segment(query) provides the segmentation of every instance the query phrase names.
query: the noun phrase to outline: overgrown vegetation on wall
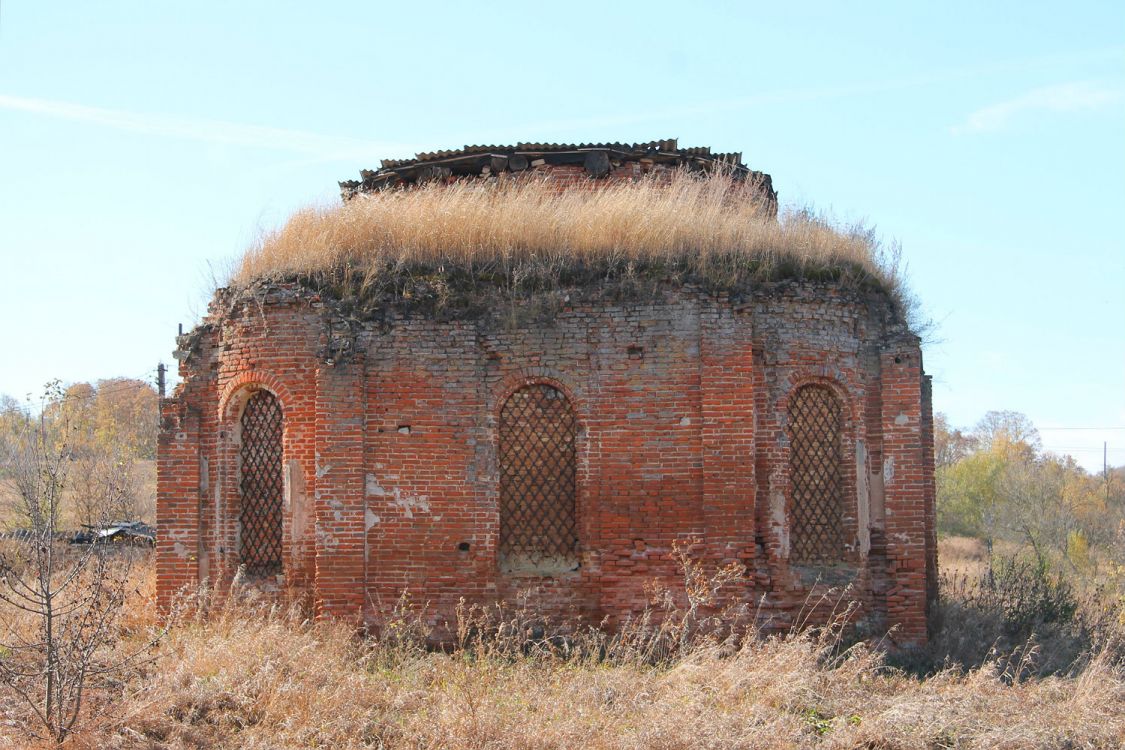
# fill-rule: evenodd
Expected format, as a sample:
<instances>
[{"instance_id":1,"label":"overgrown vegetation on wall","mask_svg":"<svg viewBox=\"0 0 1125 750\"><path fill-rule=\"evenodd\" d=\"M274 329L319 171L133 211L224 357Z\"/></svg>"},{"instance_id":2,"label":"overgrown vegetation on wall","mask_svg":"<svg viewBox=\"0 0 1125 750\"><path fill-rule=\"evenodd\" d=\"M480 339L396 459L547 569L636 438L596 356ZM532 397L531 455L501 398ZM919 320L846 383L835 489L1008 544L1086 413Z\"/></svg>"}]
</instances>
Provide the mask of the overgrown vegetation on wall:
<instances>
[{"instance_id":1,"label":"overgrown vegetation on wall","mask_svg":"<svg viewBox=\"0 0 1125 750\"><path fill-rule=\"evenodd\" d=\"M263 280L299 280L342 297L388 298L428 293L463 305L461 298L474 292L493 302L497 291L517 293L625 280L690 282L727 290L758 281L792 278L834 279L851 286L886 290L904 309L909 307L894 249L882 246L871 231L861 227L838 227L809 211L790 212L779 221L770 217L757 186L724 174L700 175L681 171L670 178L591 184L591 189L561 189L548 180L519 178L495 182L468 181L365 193L341 205L297 211L281 229L268 234L245 255L231 283L241 287Z\"/></svg>"}]
</instances>

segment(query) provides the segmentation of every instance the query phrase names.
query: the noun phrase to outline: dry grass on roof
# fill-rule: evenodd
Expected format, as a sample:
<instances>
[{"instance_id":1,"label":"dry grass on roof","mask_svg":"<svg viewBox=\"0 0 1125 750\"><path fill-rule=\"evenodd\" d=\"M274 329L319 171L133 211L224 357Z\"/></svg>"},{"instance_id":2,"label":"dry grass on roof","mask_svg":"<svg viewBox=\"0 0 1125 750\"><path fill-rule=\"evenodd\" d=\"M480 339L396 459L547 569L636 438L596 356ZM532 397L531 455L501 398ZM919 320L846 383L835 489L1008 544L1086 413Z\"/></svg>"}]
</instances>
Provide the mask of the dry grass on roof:
<instances>
[{"instance_id":1,"label":"dry grass on roof","mask_svg":"<svg viewBox=\"0 0 1125 750\"><path fill-rule=\"evenodd\" d=\"M536 279L536 288L572 276L576 268L607 276L647 269L672 270L682 279L729 287L745 281L784 278L843 278L872 283L895 294L900 290L893 262L867 231L839 228L807 211L789 212L777 220L769 216L756 187L723 174L704 177L681 171L671 178L597 184L595 189L564 189L545 179L511 179L501 182L466 181L363 194L340 206L307 208L294 214L282 228L266 235L245 255L232 282L243 286L262 279L299 279L314 282L345 272L363 278L366 286L379 286L380 278L404 268L459 269L481 278Z\"/></svg>"}]
</instances>

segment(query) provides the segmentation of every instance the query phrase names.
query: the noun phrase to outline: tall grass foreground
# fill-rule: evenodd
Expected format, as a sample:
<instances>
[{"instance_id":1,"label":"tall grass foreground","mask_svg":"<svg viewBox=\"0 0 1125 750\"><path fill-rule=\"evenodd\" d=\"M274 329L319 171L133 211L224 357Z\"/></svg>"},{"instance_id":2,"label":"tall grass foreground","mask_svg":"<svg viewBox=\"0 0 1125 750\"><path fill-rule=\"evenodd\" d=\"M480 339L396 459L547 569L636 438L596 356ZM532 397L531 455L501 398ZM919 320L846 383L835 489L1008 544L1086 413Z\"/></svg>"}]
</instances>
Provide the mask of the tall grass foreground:
<instances>
[{"instance_id":1,"label":"tall grass foreground","mask_svg":"<svg viewBox=\"0 0 1125 750\"><path fill-rule=\"evenodd\" d=\"M234 591L221 603L186 609L161 643L155 660L138 665L115 686L97 691L67 746L86 748L577 748L955 748L1117 747L1125 732L1125 672L1103 651L1070 676L1031 678L1011 662L991 661L970 669L946 668L923 678L889 667L883 655L861 643L846 648L836 627L770 636L713 637L714 630L691 628L695 635L682 637L695 616L681 592L678 613L663 609L664 620L637 622L624 635L570 628L562 638L531 612L499 607L462 607L456 623L457 644L447 651L428 649L424 604L401 599L379 634L363 639L346 623L313 621L299 607L288 607L246 591ZM137 584L123 611L123 648L153 625L153 590L151 570ZM0 747L29 747L4 714L19 708L0 699ZM686 579L704 599L722 580L723 571L700 579L697 569Z\"/></svg>"}]
</instances>

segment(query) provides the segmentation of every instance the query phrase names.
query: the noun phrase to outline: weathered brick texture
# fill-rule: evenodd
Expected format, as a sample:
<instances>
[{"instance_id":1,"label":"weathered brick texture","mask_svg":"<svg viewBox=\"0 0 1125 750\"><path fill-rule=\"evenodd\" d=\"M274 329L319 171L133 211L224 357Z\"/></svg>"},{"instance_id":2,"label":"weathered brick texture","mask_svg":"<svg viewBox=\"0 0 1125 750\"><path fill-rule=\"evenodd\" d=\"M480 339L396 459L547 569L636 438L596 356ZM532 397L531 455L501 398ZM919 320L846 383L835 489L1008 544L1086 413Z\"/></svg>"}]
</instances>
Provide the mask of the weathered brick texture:
<instances>
[{"instance_id":1,"label":"weathered brick texture","mask_svg":"<svg viewBox=\"0 0 1125 750\"><path fill-rule=\"evenodd\" d=\"M404 591L439 625L452 619L458 601L489 602L524 594L548 615L617 620L644 607L650 582L683 586L671 549L676 541L696 541L692 553L710 564L742 563L747 573L730 594L754 605L767 627L786 628L831 586L851 582L863 614L877 626L895 626L899 644L922 643L936 574L931 406L918 340L888 313L884 298L848 291L831 282L776 282L733 296L678 286L630 302L587 290L582 294L554 293L554 313L547 315L532 301L507 303L505 315L448 321L422 314L388 313L376 322L347 317L316 293L289 284L258 288L254 294L221 292L201 326L180 340L182 386L163 406L158 479L158 588L165 606L179 590L204 582L223 590L237 570L239 543L239 412L253 388L273 391L284 409L285 575L259 584L307 593L319 614L377 626ZM503 573L498 557L499 515L498 417L506 396L530 383L548 383L567 395L578 418L576 503L579 539L578 569ZM842 406L843 554L834 566L791 565L788 403L796 389L811 382L832 390ZM827 614L813 606L812 621Z\"/></svg>"}]
</instances>

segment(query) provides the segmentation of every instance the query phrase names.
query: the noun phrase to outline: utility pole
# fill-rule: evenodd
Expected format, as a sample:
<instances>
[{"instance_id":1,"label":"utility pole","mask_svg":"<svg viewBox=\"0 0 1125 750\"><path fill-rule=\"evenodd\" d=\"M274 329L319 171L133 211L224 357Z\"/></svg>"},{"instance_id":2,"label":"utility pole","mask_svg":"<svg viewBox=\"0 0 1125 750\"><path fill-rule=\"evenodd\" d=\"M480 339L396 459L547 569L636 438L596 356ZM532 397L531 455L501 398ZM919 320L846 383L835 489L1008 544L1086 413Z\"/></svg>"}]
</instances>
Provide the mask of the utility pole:
<instances>
[{"instance_id":1,"label":"utility pole","mask_svg":"<svg viewBox=\"0 0 1125 750\"><path fill-rule=\"evenodd\" d=\"M1107 507L1110 499L1110 492L1107 457L1107 449L1108 441L1103 441L1103 474Z\"/></svg>"},{"instance_id":2,"label":"utility pole","mask_svg":"<svg viewBox=\"0 0 1125 750\"><path fill-rule=\"evenodd\" d=\"M166 368L163 362L159 362L157 369L157 387L159 398L164 400L166 391L165 384L165 376Z\"/></svg>"}]
</instances>

